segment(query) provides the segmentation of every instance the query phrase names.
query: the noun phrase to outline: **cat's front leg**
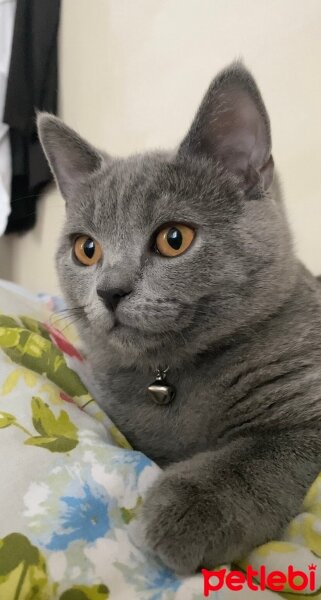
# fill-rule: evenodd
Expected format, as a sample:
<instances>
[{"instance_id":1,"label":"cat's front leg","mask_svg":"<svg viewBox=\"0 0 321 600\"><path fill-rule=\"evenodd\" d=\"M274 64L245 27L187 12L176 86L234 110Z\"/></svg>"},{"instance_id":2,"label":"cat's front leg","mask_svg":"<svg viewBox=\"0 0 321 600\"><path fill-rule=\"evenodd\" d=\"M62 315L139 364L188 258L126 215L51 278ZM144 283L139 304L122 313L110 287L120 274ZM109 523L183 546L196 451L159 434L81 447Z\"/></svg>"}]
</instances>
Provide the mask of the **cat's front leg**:
<instances>
[{"instance_id":1,"label":"cat's front leg","mask_svg":"<svg viewBox=\"0 0 321 600\"><path fill-rule=\"evenodd\" d=\"M218 450L205 452L169 467L159 478L149 491L141 515L147 546L168 566L181 574L189 574L201 567L212 568L222 563L236 561L244 556L255 547L280 535L287 524L299 511L306 491L321 469L321 449L320 434L316 431L303 430L294 432L267 433L239 439Z\"/></svg>"}]
</instances>

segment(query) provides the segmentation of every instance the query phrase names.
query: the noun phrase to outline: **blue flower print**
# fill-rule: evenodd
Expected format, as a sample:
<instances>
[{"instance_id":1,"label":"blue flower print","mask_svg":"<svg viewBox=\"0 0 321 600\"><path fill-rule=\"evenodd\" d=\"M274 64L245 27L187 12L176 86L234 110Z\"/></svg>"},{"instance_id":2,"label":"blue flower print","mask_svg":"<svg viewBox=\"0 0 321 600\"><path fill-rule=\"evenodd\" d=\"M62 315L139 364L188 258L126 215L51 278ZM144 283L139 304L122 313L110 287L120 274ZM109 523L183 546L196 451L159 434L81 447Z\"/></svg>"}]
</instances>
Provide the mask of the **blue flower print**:
<instances>
[{"instance_id":1,"label":"blue flower print","mask_svg":"<svg viewBox=\"0 0 321 600\"><path fill-rule=\"evenodd\" d=\"M138 595L143 590L149 594L145 596L150 600L164 600L169 597L169 593L173 593L170 598L173 598L175 593L179 588L183 581L173 572L166 567L151 559L149 562L145 563L141 562L137 564L132 569L130 566L117 562L114 563L117 568L122 572L127 582L132 585Z\"/></svg>"},{"instance_id":2,"label":"blue flower print","mask_svg":"<svg viewBox=\"0 0 321 600\"><path fill-rule=\"evenodd\" d=\"M61 501L64 505L64 511L60 521L60 528L63 533L56 532L52 536L51 541L45 546L50 550L64 550L68 547L70 543L76 540L83 540L87 542L94 542L96 539L104 536L110 527L108 512L108 506L105 492L102 494L94 494L87 482L83 489L83 495L79 497L65 496L61 497Z\"/></svg>"},{"instance_id":3,"label":"blue flower print","mask_svg":"<svg viewBox=\"0 0 321 600\"><path fill-rule=\"evenodd\" d=\"M117 449L113 448L113 452L112 465L115 466L121 467L124 465L128 465L132 471L134 471L137 478L146 467L153 466L152 461L139 451L125 451L122 449Z\"/></svg>"}]
</instances>

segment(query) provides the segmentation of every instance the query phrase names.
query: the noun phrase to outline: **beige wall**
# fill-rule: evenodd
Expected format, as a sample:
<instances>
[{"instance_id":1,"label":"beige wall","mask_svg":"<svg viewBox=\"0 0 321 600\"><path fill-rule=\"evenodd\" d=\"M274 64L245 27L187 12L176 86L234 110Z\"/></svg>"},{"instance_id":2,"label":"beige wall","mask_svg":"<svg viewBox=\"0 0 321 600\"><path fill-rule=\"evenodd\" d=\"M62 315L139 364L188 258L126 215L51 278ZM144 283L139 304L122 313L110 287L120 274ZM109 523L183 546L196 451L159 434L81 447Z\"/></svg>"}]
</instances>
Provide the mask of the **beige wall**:
<instances>
[{"instance_id":1,"label":"beige wall","mask_svg":"<svg viewBox=\"0 0 321 600\"><path fill-rule=\"evenodd\" d=\"M295 234L298 253L314 272L321 272L321 117L321 34L321 0L165 0L63 0L61 46L61 114L66 121L94 143L114 153L123 154L152 147L173 146L182 137L205 90L214 74L228 62L241 56L257 77L271 116L275 159L282 176L290 218ZM34 290L58 291L53 266L53 252L63 213L63 203L53 190L39 202L38 226L25 237L0 240L1 274Z\"/></svg>"}]
</instances>

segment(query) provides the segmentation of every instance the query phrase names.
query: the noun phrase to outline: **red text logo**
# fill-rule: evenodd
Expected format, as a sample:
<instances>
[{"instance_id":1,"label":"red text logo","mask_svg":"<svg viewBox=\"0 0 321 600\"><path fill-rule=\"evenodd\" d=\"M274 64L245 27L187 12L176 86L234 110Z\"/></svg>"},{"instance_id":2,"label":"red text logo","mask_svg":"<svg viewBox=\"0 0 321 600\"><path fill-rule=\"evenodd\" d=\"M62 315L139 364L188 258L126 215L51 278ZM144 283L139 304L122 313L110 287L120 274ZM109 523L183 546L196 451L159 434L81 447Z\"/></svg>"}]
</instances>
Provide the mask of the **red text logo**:
<instances>
[{"instance_id":1,"label":"red text logo","mask_svg":"<svg viewBox=\"0 0 321 600\"><path fill-rule=\"evenodd\" d=\"M250 565L247 567L246 572L235 571L235 570L227 572L226 568L214 571L202 570L204 586L203 591L206 598L212 592L220 590L225 586L232 591L239 591L246 587L253 591L259 590L263 591L267 588L273 591L278 592L283 591L286 585L293 591L315 591L316 587L315 574L316 576L316 565L312 564L308 566L308 572L294 569L293 565L289 565L287 572L275 570L268 573L266 571L266 567L262 566L256 570Z\"/></svg>"}]
</instances>

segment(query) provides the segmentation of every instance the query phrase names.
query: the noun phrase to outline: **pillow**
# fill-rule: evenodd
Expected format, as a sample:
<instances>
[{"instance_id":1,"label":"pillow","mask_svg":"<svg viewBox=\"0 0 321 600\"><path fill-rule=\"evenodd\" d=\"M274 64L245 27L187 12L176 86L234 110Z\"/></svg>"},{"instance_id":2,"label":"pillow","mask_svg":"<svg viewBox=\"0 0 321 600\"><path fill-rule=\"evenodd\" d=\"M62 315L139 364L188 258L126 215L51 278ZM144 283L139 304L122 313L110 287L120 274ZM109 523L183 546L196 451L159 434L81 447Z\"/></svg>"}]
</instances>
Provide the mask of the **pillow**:
<instances>
[{"instance_id":1,"label":"pillow","mask_svg":"<svg viewBox=\"0 0 321 600\"><path fill-rule=\"evenodd\" d=\"M55 312L56 301L48 297L38 298L3 280L0 286L0 467L2 490L0 502L0 600L12 600L198 600L205 597L203 574L181 579L137 545L138 536L135 519L147 489L158 475L160 469L142 453L134 451L94 400L95 391L89 368L79 351L80 344L75 331L62 312ZM255 570L264 565L267 573L276 570L287 573L289 564L309 575L308 564L316 564L316 586L321 586L321 478L317 479L306 498L303 512L289 526L282 541L271 542L257 549L236 568L245 570L250 563ZM219 590L219 579L212 576L209 594L214 598L230 598L226 580ZM237 593L239 598L248 599L251 592L245 583ZM268 599L277 596L267 589L258 593ZM284 597L299 591L286 584ZM318 592L313 598L321 598Z\"/></svg>"}]
</instances>

